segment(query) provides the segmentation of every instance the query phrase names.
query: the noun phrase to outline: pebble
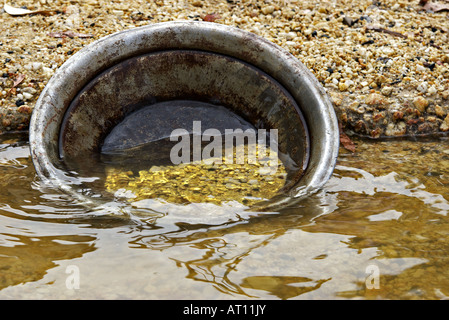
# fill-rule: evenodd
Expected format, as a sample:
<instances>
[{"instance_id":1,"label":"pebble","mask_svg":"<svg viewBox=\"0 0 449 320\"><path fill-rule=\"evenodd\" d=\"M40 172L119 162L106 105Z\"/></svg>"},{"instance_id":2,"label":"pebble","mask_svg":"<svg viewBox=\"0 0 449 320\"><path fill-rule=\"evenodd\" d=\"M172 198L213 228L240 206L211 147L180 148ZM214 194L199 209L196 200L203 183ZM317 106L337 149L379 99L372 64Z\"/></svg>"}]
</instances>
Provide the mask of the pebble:
<instances>
[{"instance_id":1,"label":"pebble","mask_svg":"<svg viewBox=\"0 0 449 320\"><path fill-rule=\"evenodd\" d=\"M42 62L33 62L32 65L32 69L33 71L37 71L41 69L43 65Z\"/></svg>"},{"instance_id":2,"label":"pebble","mask_svg":"<svg viewBox=\"0 0 449 320\"><path fill-rule=\"evenodd\" d=\"M365 100L365 103L368 105L382 105L387 103L386 100L386 98L382 95L378 93L371 93L373 94L369 94Z\"/></svg>"},{"instance_id":3,"label":"pebble","mask_svg":"<svg viewBox=\"0 0 449 320\"><path fill-rule=\"evenodd\" d=\"M435 108L435 112L438 117L442 117L446 114L445 113L442 107L438 105L436 105Z\"/></svg>"},{"instance_id":4,"label":"pebble","mask_svg":"<svg viewBox=\"0 0 449 320\"><path fill-rule=\"evenodd\" d=\"M417 88L417 90L423 93L426 93L428 89L428 85L427 82L423 82L419 84Z\"/></svg>"},{"instance_id":5,"label":"pebble","mask_svg":"<svg viewBox=\"0 0 449 320\"><path fill-rule=\"evenodd\" d=\"M393 90L393 88L389 86L386 86L382 88L381 93L386 96L390 96Z\"/></svg>"},{"instance_id":6,"label":"pebble","mask_svg":"<svg viewBox=\"0 0 449 320\"><path fill-rule=\"evenodd\" d=\"M442 123L440 127L440 130L444 132L449 131L449 116L448 114Z\"/></svg>"},{"instance_id":7,"label":"pebble","mask_svg":"<svg viewBox=\"0 0 449 320\"><path fill-rule=\"evenodd\" d=\"M427 91L427 92L428 95L432 95L436 93L437 93L437 88L436 90L435 86L432 85Z\"/></svg>"},{"instance_id":8,"label":"pebble","mask_svg":"<svg viewBox=\"0 0 449 320\"><path fill-rule=\"evenodd\" d=\"M419 96L415 98L414 97L413 104L417 110L418 110L422 113L425 112L426 108L428 107L429 103L424 97L420 96Z\"/></svg>"},{"instance_id":9,"label":"pebble","mask_svg":"<svg viewBox=\"0 0 449 320\"><path fill-rule=\"evenodd\" d=\"M25 92L23 92L23 99L26 100L30 100L33 96L32 94Z\"/></svg>"},{"instance_id":10,"label":"pebble","mask_svg":"<svg viewBox=\"0 0 449 320\"><path fill-rule=\"evenodd\" d=\"M269 5L267 6L263 6L261 10L264 15L272 14L274 12L275 8L273 5Z\"/></svg>"}]
</instances>

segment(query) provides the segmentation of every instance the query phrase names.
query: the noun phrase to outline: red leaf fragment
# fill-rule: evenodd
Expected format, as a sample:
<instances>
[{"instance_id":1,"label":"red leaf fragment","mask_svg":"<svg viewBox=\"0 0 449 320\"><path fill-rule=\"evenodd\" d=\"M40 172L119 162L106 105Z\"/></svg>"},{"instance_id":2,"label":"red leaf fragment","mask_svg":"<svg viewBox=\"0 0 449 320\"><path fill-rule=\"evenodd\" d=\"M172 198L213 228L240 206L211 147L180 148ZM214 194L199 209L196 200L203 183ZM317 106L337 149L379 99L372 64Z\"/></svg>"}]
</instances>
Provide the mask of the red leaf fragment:
<instances>
[{"instance_id":1,"label":"red leaf fragment","mask_svg":"<svg viewBox=\"0 0 449 320\"><path fill-rule=\"evenodd\" d=\"M25 75L23 74L18 74L16 78L13 83L13 88L17 86L19 84L25 79Z\"/></svg>"},{"instance_id":2,"label":"red leaf fragment","mask_svg":"<svg viewBox=\"0 0 449 320\"><path fill-rule=\"evenodd\" d=\"M52 32L48 34L48 36L56 38L62 38L67 37L72 38L76 37L81 38L90 38L94 36L93 34L88 34L78 33L71 31L67 31L63 32Z\"/></svg>"},{"instance_id":3,"label":"red leaf fragment","mask_svg":"<svg viewBox=\"0 0 449 320\"><path fill-rule=\"evenodd\" d=\"M354 153L356 150L356 146L352 140L345 134L343 133L344 134L340 134L340 142L345 149L349 151Z\"/></svg>"},{"instance_id":4,"label":"red leaf fragment","mask_svg":"<svg viewBox=\"0 0 449 320\"><path fill-rule=\"evenodd\" d=\"M25 78L25 75L23 74L18 74L13 83L13 85L11 89L7 92L6 96L8 96L13 92L14 88L18 86Z\"/></svg>"},{"instance_id":5,"label":"red leaf fragment","mask_svg":"<svg viewBox=\"0 0 449 320\"><path fill-rule=\"evenodd\" d=\"M369 25L365 27L368 30L372 30L377 32L386 33L395 36L400 37L406 39L407 37L408 36L401 33L387 29L381 27L370 25Z\"/></svg>"},{"instance_id":6,"label":"red leaf fragment","mask_svg":"<svg viewBox=\"0 0 449 320\"><path fill-rule=\"evenodd\" d=\"M216 20L221 18L222 17L217 14L213 13L214 14L208 14L202 19L205 21L210 22L214 22Z\"/></svg>"},{"instance_id":7,"label":"red leaf fragment","mask_svg":"<svg viewBox=\"0 0 449 320\"><path fill-rule=\"evenodd\" d=\"M343 147L347 150L354 153L356 150L356 146L354 142L345 134L342 128L341 124L339 124L339 128L340 142Z\"/></svg>"}]
</instances>

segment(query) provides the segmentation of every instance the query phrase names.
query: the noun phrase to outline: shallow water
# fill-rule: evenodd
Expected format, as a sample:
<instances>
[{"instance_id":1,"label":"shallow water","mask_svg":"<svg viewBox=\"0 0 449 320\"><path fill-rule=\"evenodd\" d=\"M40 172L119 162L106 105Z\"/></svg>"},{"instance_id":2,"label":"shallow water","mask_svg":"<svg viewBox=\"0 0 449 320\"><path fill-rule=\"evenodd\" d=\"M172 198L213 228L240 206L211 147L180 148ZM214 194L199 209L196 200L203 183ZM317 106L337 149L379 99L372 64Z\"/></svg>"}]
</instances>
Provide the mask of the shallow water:
<instances>
[{"instance_id":1,"label":"shallow water","mask_svg":"<svg viewBox=\"0 0 449 320\"><path fill-rule=\"evenodd\" d=\"M155 201L134 203L139 213L128 212L127 216L115 215L101 208L87 209L68 196L42 185L36 176L30 157L26 135L2 135L0 141L0 299L285 299L444 299L449 297L449 139L443 138L437 141L356 141L358 148L354 155L342 149L333 176L322 191L296 206L277 212L262 213L248 212L238 202L219 207L213 204L192 204L184 206Z\"/></svg>"}]
</instances>

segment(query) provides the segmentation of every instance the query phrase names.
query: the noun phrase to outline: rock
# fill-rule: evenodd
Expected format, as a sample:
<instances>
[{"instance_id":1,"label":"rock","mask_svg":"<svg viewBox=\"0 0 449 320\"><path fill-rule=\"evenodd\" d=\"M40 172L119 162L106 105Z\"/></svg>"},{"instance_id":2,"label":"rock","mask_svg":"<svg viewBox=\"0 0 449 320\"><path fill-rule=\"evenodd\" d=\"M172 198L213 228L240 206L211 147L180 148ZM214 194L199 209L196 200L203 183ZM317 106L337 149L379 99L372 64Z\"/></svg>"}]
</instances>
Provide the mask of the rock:
<instances>
[{"instance_id":1,"label":"rock","mask_svg":"<svg viewBox=\"0 0 449 320\"><path fill-rule=\"evenodd\" d=\"M53 74L54 70L53 72L53 69L49 68L44 66L43 69L43 75L48 78L50 78Z\"/></svg>"},{"instance_id":2,"label":"rock","mask_svg":"<svg viewBox=\"0 0 449 320\"><path fill-rule=\"evenodd\" d=\"M294 32L288 32L286 35L286 39L288 40L292 40L298 35Z\"/></svg>"},{"instance_id":3,"label":"rock","mask_svg":"<svg viewBox=\"0 0 449 320\"><path fill-rule=\"evenodd\" d=\"M342 94L335 92L330 92L330 94L329 94L332 101L335 106L341 106L344 98Z\"/></svg>"},{"instance_id":4,"label":"rock","mask_svg":"<svg viewBox=\"0 0 449 320\"><path fill-rule=\"evenodd\" d=\"M38 91L32 87L24 87L26 88L22 88L22 92L32 94L34 94Z\"/></svg>"},{"instance_id":5,"label":"rock","mask_svg":"<svg viewBox=\"0 0 449 320\"><path fill-rule=\"evenodd\" d=\"M387 126L385 134L388 136L402 136L406 134L406 124L402 121L396 124L392 123L389 123Z\"/></svg>"},{"instance_id":6,"label":"rock","mask_svg":"<svg viewBox=\"0 0 449 320\"><path fill-rule=\"evenodd\" d=\"M32 110L29 106L25 105L20 106L17 110L20 113L27 114L31 114Z\"/></svg>"},{"instance_id":7,"label":"rock","mask_svg":"<svg viewBox=\"0 0 449 320\"><path fill-rule=\"evenodd\" d=\"M417 110L421 112L425 112L426 109L429 104L429 102L424 97L420 96L418 96L413 100L413 104Z\"/></svg>"},{"instance_id":8,"label":"rock","mask_svg":"<svg viewBox=\"0 0 449 320\"><path fill-rule=\"evenodd\" d=\"M274 6L270 5L268 6L261 7L263 8L261 10L264 15L272 14L273 13L275 9Z\"/></svg>"},{"instance_id":9,"label":"rock","mask_svg":"<svg viewBox=\"0 0 449 320\"><path fill-rule=\"evenodd\" d=\"M449 90L445 90L447 91L442 92L441 95L444 100L448 100L449 98Z\"/></svg>"},{"instance_id":10,"label":"rock","mask_svg":"<svg viewBox=\"0 0 449 320\"><path fill-rule=\"evenodd\" d=\"M443 116L444 118L445 113L442 107L438 105L436 105L435 108L435 113L437 116L442 118Z\"/></svg>"},{"instance_id":11,"label":"rock","mask_svg":"<svg viewBox=\"0 0 449 320\"><path fill-rule=\"evenodd\" d=\"M42 62L33 62L32 65L32 70L37 71L41 69L43 65L42 66Z\"/></svg>"},{"instance_id":12,"label":"rock","mask_svg":"<svg viewBox=\"0 0 449 320\"><path fill-rule=\"evenodd\" d=\"M393 90L393 88L389 86L386 86L382 88L381 93L386 96L390 96Z\"/></svg>"},{"instance_id":13,"label":"rock","mask_svg":"<svg viewBox=\"0 0 449 320\"><path fill-rule=\"evenodd\" d=\"M350 27L356 22L351 18L347 16L344 16L343 19L343 24L344 24Z\"/></svg>"},{"instance_id":14,"label":"rock","mask_svg":"<svg viewBox=\"0 0 449 320\"><path fill-rule=\"evenodd\" d=\"M346 91L349 87L348 83L345 80L344 82L340 81L338 86L340 91Z\"/></svg>"},{"instance_id":15,"label":"rock","mask_svg":"<svg viewBox=\"0 0 449 320\"><path fill-rule=\"evenodd\" d=\"M24 100L30 100L33 96L33 95L27 92L23 92L23 95L22 93Z\"/></svg>"},{"instance_id":16,"label":"rock","mask_svg":"<svg viewBox=\"0 0 449 320\"><path fill-rule=\"evenodd\" d=\"M428 85L427 82L423 81L425 82L422 82L422 83L418 85L417 90L423 93L426 93L428 89Z\"/></svg>"},{"instance_id":17,"label":"rock","mask_svg":"<svg viewBox=\"0 0 449 320\"><path fill-rule=\"evenodd\" d=\"M449 129L449 115L447 115L440 127L440 130L444 132L448 131Z\"/></svg>"},{"instance_id":18,"label":"rock","mask_svg":"<svg viewBox=\"0 0 449 320\"><path fill-rule=\"evenodd\" d=\"M437 93L437 91L435 87L436 86L431 86L427 91L428 95L432 95L436 93Z\"/></svg>"},{"instance_id":19,"label":"rock","mask_svg":"<svg viewBox=\"0 0 449 320\"><path fill-rule=\"evenodd\" d=\"M382 95L377 93L374 93L370 94L366 97L365 102L368 105L384 105L388 103L387 99Z\"/></svg>"}]
</instances>

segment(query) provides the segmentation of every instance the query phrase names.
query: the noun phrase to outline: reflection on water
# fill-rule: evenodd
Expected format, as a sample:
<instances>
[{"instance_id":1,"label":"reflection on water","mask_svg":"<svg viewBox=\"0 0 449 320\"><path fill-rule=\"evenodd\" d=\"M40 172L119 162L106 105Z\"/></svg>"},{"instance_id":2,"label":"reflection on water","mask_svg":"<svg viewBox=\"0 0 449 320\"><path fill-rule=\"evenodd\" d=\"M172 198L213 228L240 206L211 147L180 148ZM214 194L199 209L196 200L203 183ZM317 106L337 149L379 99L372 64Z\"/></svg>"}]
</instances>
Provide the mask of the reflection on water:
<instances>
[{"instance_id":1,"label":"reflection on water","mask_svg":"<svg viewBox=\"0 0 449 320\"><path fill-rule=\"evenodd\" d=\"M436 141L357 141L358 149L354 155L342 149L335 172L323 191L297 205L278 212L259 213L247 211L243 204L230 202L222 207L208 203L179 205L153 199L134 202L126 215L112 215L103 207L87 209L68 196L41 184L34 172L25 135L2 135L0 146L0 299L40 298L111 299L346 299L446 299L449 295L449 150L447 137ZM73 289L67 285L71 265L79 269L80 289Z\"/></svg>"}]
</instances>

